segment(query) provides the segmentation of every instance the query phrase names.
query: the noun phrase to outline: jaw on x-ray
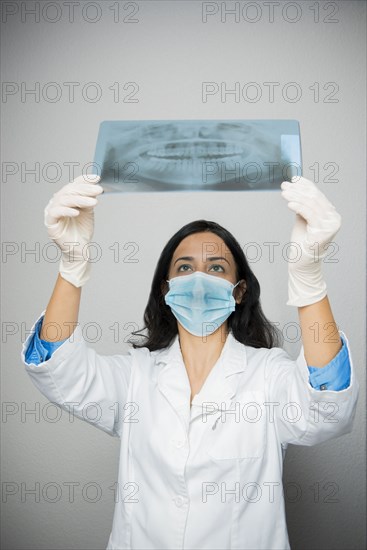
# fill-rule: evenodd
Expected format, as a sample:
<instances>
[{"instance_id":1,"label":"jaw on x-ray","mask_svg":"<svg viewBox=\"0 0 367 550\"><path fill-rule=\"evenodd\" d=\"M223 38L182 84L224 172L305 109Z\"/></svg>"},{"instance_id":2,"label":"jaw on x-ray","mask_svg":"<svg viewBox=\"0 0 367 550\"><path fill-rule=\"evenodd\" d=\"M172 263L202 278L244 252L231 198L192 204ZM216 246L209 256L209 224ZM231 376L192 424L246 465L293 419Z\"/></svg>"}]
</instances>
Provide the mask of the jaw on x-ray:
<instances>
[{"instance_id":1,"label":"jaw on x-ray","mask_svg":"<svg viewBox=\"0 0 367 550\"><path fill-rule=\"evenodd\" d=\"M281 182L302 174L301 147L298 121L292 120L177 120L167 121L148 120L144 121L103 121L100 126L93 165L93 172L101 175L100 183L107 192L125 192L214 191L279 190Z\"/></svg>"}]
</instances>

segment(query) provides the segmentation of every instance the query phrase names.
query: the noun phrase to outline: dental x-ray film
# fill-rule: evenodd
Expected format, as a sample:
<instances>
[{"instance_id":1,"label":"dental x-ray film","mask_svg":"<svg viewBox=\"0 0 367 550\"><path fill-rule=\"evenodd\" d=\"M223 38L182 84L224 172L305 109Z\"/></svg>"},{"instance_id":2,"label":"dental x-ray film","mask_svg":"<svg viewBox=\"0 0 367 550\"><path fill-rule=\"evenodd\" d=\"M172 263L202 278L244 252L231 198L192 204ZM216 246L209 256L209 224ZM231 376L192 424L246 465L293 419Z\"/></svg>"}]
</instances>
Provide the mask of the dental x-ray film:
<instances>
[{"instance_id":1,"label":"dental x-ray film","mask_svg":"<svg viewBox=\"0 0 367 550\"><path fill-rule=\"evenodd\" d=\"M204 191L230 191L279 190L281 182L302 174L301 148L299 123L295 120L143 120L139 121L103 121L100 126L94 159L93 172L101 175L100 183L107 192L131 192Z\"/></svg>"}]
</instances>

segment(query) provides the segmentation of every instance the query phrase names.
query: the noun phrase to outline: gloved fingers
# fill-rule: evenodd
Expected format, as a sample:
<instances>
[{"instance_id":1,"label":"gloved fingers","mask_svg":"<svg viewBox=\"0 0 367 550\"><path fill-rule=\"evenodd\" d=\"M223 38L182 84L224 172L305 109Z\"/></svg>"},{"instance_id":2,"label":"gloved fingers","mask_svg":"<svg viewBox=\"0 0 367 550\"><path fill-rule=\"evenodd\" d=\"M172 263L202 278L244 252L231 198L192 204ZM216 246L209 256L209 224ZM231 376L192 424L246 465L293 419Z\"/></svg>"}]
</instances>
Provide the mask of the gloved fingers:
<instances>
[{"instance_id":1,"label":"gloved fingers","mask_svg":"<svg viewBox=\"0 0 367 550\"><path fill-rule=\"evenodd\" d=\"M76 209L65 206L56 206L49 209L50 210L45 210L45 217L44 222L46 227L53 226L59 222L61 218L73 217L77 217L79 215L80 211Z\"/></svg>"},{"instance_id":2,"label":"gloved fingers","mask_svg":"<svg viewBox=\"0 0 367 550\"><path fill-rule=\"evenodd\" d=\"M84 174L77 177L73 180L72 180L71 184L76 185L80 184L93 186L97 184L100 180L101 179L99 175L94 174L92 175L88 175Z\"/></svg>"},{"instance_id":3,"label":"gloved fingers","mask_svg":"<svg viewBox=\"0 0 367 550\"><path fill-rule=\"evenodd\" d=\"M310 235L322 232L327 235L330 239L335 236L335 235L339 230L341 226L341 219L342 221L341 215L337 212L333 213L333 214L322 220L321 226L317 227L310 225L308 227L308 231Z\"/></svg>"},{"instance_id":4,"label":"gloved fingers","mask_svg":"<svg viewBox=\"0 0 367 550\"><path fill-rule=\"evenodd\" d=\"M99 195L104 191L102 186L97 185L93 186L88 184L77 184L69 183L62 188L54 194L53 199L55 202L66 196L78 196L95 197Z\"/></svg>"},{"instance_id":5,"label":"gloved fingers","mask_svg":"<svg viewBox=\"0 0 367 550\"><path fill-rule=\"evenodd\" d=\"M290 188L294 188L296 187L305 190L307 189L309 192L313 191L319 191L319 190L313 182L301 176L293 176L290 181L286 181L286 180L281 183L281 188L283 189Z\"/></svg>"},{"instance_id":6,"label":"gloved fingers","mask_svg":"<svg viewBox=\"0 0 367 550\"><path fill-rule=\"evenodd\" d=\"M96 198L87 196L82 196L78 194L72 195L74 194L65 194L57 198L59 199L53 201L53 206L60 206L77 207L81 208L86 207L90 207L95 206L98 202Z\"/></svg>"},{"instance_id":7,"label":"gloved fingers","mask_svg":"<svg viewBox=\"0 0 367 550\"><path fill-rule=\"evenodd\" d=\"M301 183L282 182L281 187L283 193L292 193L297 196L316 200L323 203L331 204L325 195L313 184L312 185Z\"/></svg>"},{"instance_id":8,"label":"gloved fingers","mask_svg":"<svg viewBox=\"0 0 367 550\"><path fill-rule=\"evenodd\" d=\"M314 220L315 216L315 214L314 209L306 204L299 202L294 201L290 201L287 206L297 214L301 216L309 223Z\"/></svg>"},{"instance_id":9,"label":"gloved fingers","mask_svg":"<svg viewBox=\"0 0 367 550\"><path fill-rule=\"evenodd\" d=\"M307 188L311 190L311 189L315 191L320 191L319 189L313 181L308 179L303 176L293 176L291 179L291 183L294 185L301 186Z\"/></svg>"},{"instance_id":10,"label":"gloved fingers","mask_svg":"<svg viewBox=\"0 0 367 550\"><path fill-rule=\"evenodd\" d=\"M292 242L303 242L307 231L307 223L305 219L300 215L297 212L294 225L292 230L291 239Z\"/></svg>"},{"instance_id":11,"label":"gloved fingers","mask_svg":"<svg viewBox=\"0 0 367 550\"><path fill-rule=\"evenodd\" d=\"M291 178L293 182L283 181L280 188L284 191L292 191L299 194L301 196L313 198L319 202L332 205L327 198L321 191L312 181L300 176L295 176Z\"/></svg>"},{"instance_id":12,"label":"gloved fingers","mask_svg":"<svg viewBox=\"0 0 367 550\"><path fill-rule=\"evenodd\" d=\"M65 195L73 195L90 196L94 197L104 192L103 186L96 184L100 180L100 176L95 176L95 179L88 180L86 176L79 176L69 183L64 186L58 191L54 194L53 198L57 200ZM92 178L92 176L87 177Z\"/></svg>"},{"instance_id":13,"label":"gloved fingers","mask_svg":"<svg viewBox=\"0 0 367 550\"><path fill-rule=\"evenodd\" d=\"M312 208L322 211L323 209L319 203L318 198L314 197L304 194L299 190L293 189L286 189L281 192L282 197L289 201L303 203Z\"/></svg>"},{"instance_id":14,"label":"gloved fingers","mask_svg":"<svg viewBox=\"0 0 367 550\"><path fill-rule=\"evenodd\" d=\"M77 219L77 225L76 232L81 236L83 240L90 240L92 236L94 223L94 217L93 212L89 215L85 215L84 209L80 211L80 214ZM70 220L74 223L74 220Z\"/></svg>"},{"instance_id":15,"label":"gloved fingers","mask_svg":"<svg viewBox=\"0 0 367 550\"><path fill-rule=\"evenodd\" d=\"M341 217L337 212L329 217L320 219L315 216L314 210L303 203L299 203L294 201L290 201L287 206L297 214L296 226L298 223L297 232L300 239L301 237L301 227L299 217L300 215L308 224L303 226L304 234L306 235L305 242L313 242L316 240L322 242L330 241L337 233L341 226Z\"/></svg>"},{"instance_id":16,"label":"gloved fingers","mask_svg":"<svg viewBox=\"0 0 367 550\"><path fill-rule=\"evenodd\" d=\"M283 198L289 201L299 202L303 203L309 207L314 209L315 213L319 218L323 218L330 212L335 212L336 210L331 203L324 198L319 195L310 195L302 193L302 191L294 189L288 189L281 192Z\"/></svg>"},{"instance_id":17,"label":"gloved fingers","mask_svg":"<svg viewBox=\"0 0 367 550\"><path fill-rule=\"evenodd\" d=\"M288 206L297 213L302 215L307 221L309 225L315 227L315 229L323 227L325 222L329 217L328 211L323 210L321 206L316 204L315 201L308 198L300 197L288 194L283 196L288 202ZM293 204L290 207L289 203Z\"/></svg>"},{"instance_id":18,"label":"gloved fingers","mask_svg":"<svg viewBox=\"0 0 367 550\"><path fill-rule=\"evenodd\" d=\"M52 225L63 217L76 217L80 214L79 208L86 213L90 214L98 203L97 199L92 197L68 194L62 194L64 195L54 196L45 209L44 213L45 217L45 226Z\"/></svg>"},{"instance_id":19,"label":"gloved fingers","mask_svg":"<svg viewBox=\"0 0 367 550\"><path fill-rule=\"evenodd\" d=\"M74 179L69 185L71 191L83 195L87 194L88 195L96 196L104 191L102 186L97 184L101 178L97 175L81 175Z\"/></svg>"},{"instance_id":20,"label":"gloved fingers","mask_svg":"<svg viewBox=\"0 0 367 550\"><path fill-rule=\"evenodd\" d=\"M341 223L337 221L341 219L341 218L336 209L320 191L316 187L311 181L303 178L304 181L298 183L283 182L281 185L283 198L293 203L304 204L308 209L309 214L307 220L310 227L313 226L315 230L323 229L327 230L329 226L334 227ZM311 210L313 210L313 215L311 214Z\"/></svg>"},{"instance_id":21,"label":"gloved fingers","mask_svg":"<svg viewBox=\"0 0 367 550\"><path fill-rule=\"evenodd\" d=\"M85 183L80 183L76 184L72 183L67 186L67 194L86 196L91 196L95 197L103 192L103 187L97 184L96 185L92 185Z\"/></svg>"}]
</instances>

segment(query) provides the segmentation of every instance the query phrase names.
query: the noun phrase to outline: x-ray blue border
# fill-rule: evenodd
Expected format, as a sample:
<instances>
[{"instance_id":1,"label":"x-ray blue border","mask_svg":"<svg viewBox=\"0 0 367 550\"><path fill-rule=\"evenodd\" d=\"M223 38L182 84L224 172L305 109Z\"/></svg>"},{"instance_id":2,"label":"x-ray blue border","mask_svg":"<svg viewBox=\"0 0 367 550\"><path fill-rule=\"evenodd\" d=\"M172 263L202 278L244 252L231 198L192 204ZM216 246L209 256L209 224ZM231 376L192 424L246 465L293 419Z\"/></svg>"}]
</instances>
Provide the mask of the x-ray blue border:
<instances>
[{"instance_id":1,"label":"x-ray blue border","mask_svg":"<svg viewBox=\"0 0 367 550\"><path fill-rule=\"evenodd\" d=\"M299 122L295 120L227 120L171 120L103 121L100 125L92 171L102 176L100 183L107 192L158 192L279 190L281 182L295 175L302 176L302 160Z\"/></svg>"}]
</instances>

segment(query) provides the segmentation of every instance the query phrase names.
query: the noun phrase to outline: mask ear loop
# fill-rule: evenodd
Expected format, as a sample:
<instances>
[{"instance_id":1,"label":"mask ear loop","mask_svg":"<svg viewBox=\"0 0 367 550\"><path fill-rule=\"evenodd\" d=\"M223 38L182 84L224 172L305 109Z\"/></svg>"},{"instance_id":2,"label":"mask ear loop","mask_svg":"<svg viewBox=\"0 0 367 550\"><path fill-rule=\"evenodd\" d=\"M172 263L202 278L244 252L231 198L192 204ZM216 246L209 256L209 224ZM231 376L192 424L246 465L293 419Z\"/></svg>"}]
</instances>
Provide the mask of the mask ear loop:
<instances>
[{"instance_id":1,"label":"mask ear loop","mask_svg":"<svg viewBox=\"0 0 367 550\"><path fill-rule=\"evenodd\" d=\"M242 280L243 279L241 279L236 283L237 284L233 286L232 293L234 289ZM243 293L245 293L247 289L247 285L245 288L245 292ZM242 296L241 301L242 303L242 300L243 296ZM232 295L233 297L233 294Z\"/></svg>"}]
</instances>

